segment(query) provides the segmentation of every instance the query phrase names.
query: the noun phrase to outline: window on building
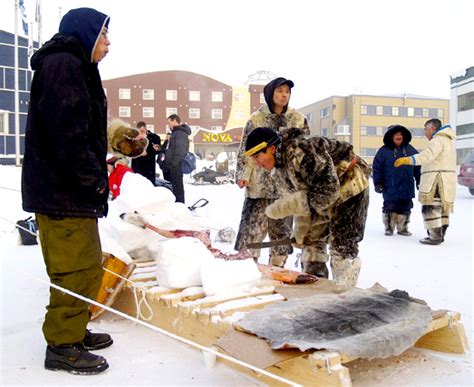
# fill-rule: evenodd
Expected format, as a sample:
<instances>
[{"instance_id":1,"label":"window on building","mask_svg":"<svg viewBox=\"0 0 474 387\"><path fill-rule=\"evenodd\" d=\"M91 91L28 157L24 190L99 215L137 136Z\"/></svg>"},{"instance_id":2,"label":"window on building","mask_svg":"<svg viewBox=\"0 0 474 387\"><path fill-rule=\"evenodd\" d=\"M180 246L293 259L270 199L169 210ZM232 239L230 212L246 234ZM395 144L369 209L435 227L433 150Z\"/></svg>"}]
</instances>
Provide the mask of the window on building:
<instances>
[{"instance_id":1,"label":"window on building","mask_svg":"<svg viewBox=\"0 0 474 387\"><path fill-rule=\"evenodd\" d=\"M190 92L189 90L189 100L192 101L200 101L200 91L195 91L191 90Z\"/></svg>"},{"instance_id":2,"label":"window on building","mask_svg":"<svg viewBox=\"0 0 474 387\"><path fill-rule=\"evenodd\" d=\"M361 105L361 112L359 112L363 115L367 115L367 106L365 105Z\"/></svg>"},{"instance_id":3,"label":"window on building","mask_svg":"<svg viewBox=\"0 0 474 387\"><path fill-rule=\"evenodd\" d=\"M223 93L220 91L213 91L211 94L212 103L213 102L222 102L223 100ZM234 96L234 100L235 102L235 97L238 93L237 92Z\"/></svg>"},{"instance_id":4,"label":"window on building","mask_svg":"<svg viewBox=\"0 0 474 387\"><path fill-rule=\"evenodd\" d=\"M383 115L386 116L390 116L392 112L392 110L391 106L383 106Z\"/></svg>"},{"instance_id":5,"label":"window on building","mask_svg":"<svg viewBox=\"0 0 474 387\"><path fill-rule=\"evenodd\" d=\"M200 118L200 109L198 108L190 108L189 111L189 118L198 119Z\"/></svg>"},{"instance_id":6,"label":"window on building","mask_svg":"<svg viewBox=\"0 0 474 387\"><path fill-rule=\"evenodd\" d=\"M367 136L367 127L365 126L361 126L361 127L360 131L362 136Z\"/></svg>"},{"instance_id":7,"label":"window on building","mask_svg":"<svg viewBox=\"0 0 474 387\"><path fill-rule=\"evenodd\" d=\"M143 110L143 117L149 118L153 118L154 116L154 107L143 107L142 112Z\"/></svg>"},{"instance_id":8,"label":"window on building","mask_svg":"<svg viewBox=\"0 0 474 387\"><path fill-rule=\"evenodd\" d=\"M222 119L222 109L211 109L211 115L212 119Z\"/></svg>"},{"instance_id":9,"label":"window on building","mask_svg":"<svg viewBox=\"0 0 474 387\"><path fill-rule=\"evenodd\" d=\"M458 96L458 111L464 111L474 109L474 92L469 92L469 93L461 95Z\"/></svg>"},{"instance_id":10,"label":"window on building","mask_svg":"<svg viewBox=\"0 0 474 387\"><path fill-rule=\"evenodd\" d=\"M360 151L360 155L364 157L373 157L376 155L377 149L375 148L361 148Z\"/></svg>"},{"instance_id":11,"label":"window on building","mask_svg":"<svg viewBox=\"0 0 474 387\"><path fill-rule=\"evenodd\" d=\"M308 122L312 122L313 120L313 113L309 112L311 113L307 113L306 116L306 118Z\"/></svg>"},{"instance_id":12,"label":"window on building","mask_svg":"<svg viewBox=\"0 0 474 387\"><path fill-rule=\"evenodd\" d=\"M329 129L327 128L322 128L321 131L321 136L328 137L329 133Z\"/></svg>"},{"instance_id":13,"label":"window on building","mask_svg":"<svg viewBox=\"0 0 474 387\"><path fill-rule=\"evenodd\" d=\"M119 106L119 117L130 117L131 115L131 108L128 106Z\"/></svg>"},{"instance_id":14,"label":"window on building","mask_svg":"<svg viewBox=\"0 0 474 387\"><path fill-rule=\"evenodd\" d=\"M460 136L463 135L474 135L474 123L468 123L470 124L461 125L457 125L456 128L456 135Z\"/></svg>"},{"instance_id":15,"label":"window on building","mask_svg":"<svg viewBox=\"0 0 474 387\"><path fill-rule=\"evenodd\" d=\"M6 111L1 111L0 109L0 133L3 134L8 134L9 132L8 123L8 112Z\"/></svg>"},{"instance_id":16,"label":"window on building","mask_svg":"<svg viewBox=\"0 0 474 387\"><path fill-rule=\"evenodd\" d=\"M421 108L414 108L414 116L417 117L422 117L423 113L423 109Z\"/></svg>"},{"instance_id":17,"label":"window on building","mask_svg":"<svg viewBox=\"0 0 474 387\"><path fill-rule=\"evenodd\" d=\"M395 106L393 106L392 109L392 116L398 116L399 114L399 108Z\"/></svg>"},{"instance_id":18,"label":"window on building","mask_svg":"<svg viewBox=\"0 0 474 387\"><path fill-rule=\"evenodd\" d=\"M320 110L320 118L324 118L329 116L329 108L327 107Z\"/></svg>"},{"instance_id":19,"label":"window on building","mask_svg":"<svg viewBox=\"0 0 474 387\"><path fill-rule=\"evenodd\" d=\"M367 113L365 114L370 115L376 115L376 106L372 105L367 105Z\"/></svg>"},{"instance_id":20,"label":"window on building","mask_svg":"<svg viewBox=\"0 0 474 387\"><path fill-rule=\"evenodd\" d=\"M265 104L266 103L265 98L263 93L260 93L260 97L259 100L261 104Z\"/></svg>"},{"instance_id":21,"label":"window on building","mask_svg":"<svg viewBox=\"0 0 474 387\"><path fill-rule=\"evenodd\" d=\"M408 107L407 110L407 116L410 117L414 117L414 108L412 107Z\"/></svg>"},{"instance_id":22,"label":"window on building","mask_svg":"<svg viewBox=\"0 0 474 387\"><path fill-rule=\"evenodd\" d=\"M177 108L173 107L167 107L166 110L166 117L169 117L170 115L177 114Z\"/></svg>"},{"instance_id":23,"label":"window on building","mask_svg":"<svg viewBox=\"0 0 474 387\"><path fill-rule=\"evenodd\" d=\"M147 129L148 130L154 133L154 125L152 124L148 124L146 125Z\"/></svg>"},{"instance_id":24,"label":"window on building","mask_svg":"<svg viewBox=\"0 0 474 387\"><path fill-rule=\"evenodd\" d=\"M422 111L422 116L426 118L429 117L429 109L427 108L423 108Z\"/></svg>"},{"instance_id":25,"label":"window on building","mask_svg":"<svg viewBox=\"0 0 474 387\"><path fill-rule=\"evenodd\" d=\"M222 131L223 127L221 126L211 126L211 131L220 132Z\"/></svg>"},{"instance_id":26,"label":"window on building","mask_svg":"<svg viewBox=\"0 0 474 387\"><path fill-rule=\"evenodd\" d=\"M403 117L407 117L407 108L405 107L400 107L398 108L399 116Z\"/></svg>"},{"instance_id":27,"label":"window on building","mask_svg":"<svg viewBox=\"0 0 474 387\"><path fill-rule=\"evenodd\" d=\"M131 93L130 89L120 88L119 89L119 99L124 99L128 100L131 99Z\"/></svg>"},{"instance_id":28,"label":"window on building","mask_svg":"<svg viewBox=\"0 0 474 387\"><path fill-rule=\"evenodd\" d=\"M154 100L154 89L143 89L143 100Z\"/></svg>"},{"instance_id":29,"label":"window on building","mask_svg":"<svg viewBox=\"0 0 474 387\"><path fill-rule=\"evenodd\" d=\"M376 136L383 136L384 132L384 131L383 127L379 126L377 126L376 129Z\"/></svg>"},{"instance_id":30,"label":"window on building","mask_svg":"<svg viewBox=\"0 0 474 387\"><path fill-rule=\"evenodd\" d=\"M336 135L349 135L350 133L350 126L348 125L338 125L337 127L337 131Z\"/></svg>"},{"instance_id":31,"label":"window on building","mask_svg":"<svg viewBox=\"0 0 474 387\"><path fill-rule=\"evenodd\" d=\"M237 110L233 112L233 118L238 119L243 119L244 117L244 112L241 110Z\"/></svg>"},{"instance_id":32,"label":"window on building","mask_svg":"<svg viewBox=\"0 0 474 387\"><path fill-rule=\"evenodd\" d=\"M383 115L383 106L376 106L376 115Z\"/></svg>"},{"instance_id":33,"label":"window on building","mask_svg":"<svg viewBox=\"0 0 474 387\"><path fill-rule=\"evenodd\" d=\"M425 137L425 135L424 128L412 128L411 130L413 137L421 138Z\"/></svg>"},{"instance_id":34,"label":"window on building","mask_svg":"<svg viewBox=\"0 0 474 387\"><path fill-rule=\"evenodd\" d=\"M439 118L443 118L444 114L444 113L443 109L437 109L437 117Z\"/></svg>"},{"instance_id":35,"label":"window on building","mask_svg":"<svg viewBox=\"0 0 474 387\"><path fill-rule=\"evenodd\" d=\"M169 101L176 101L177 99L177 90L166 90L166 100Z\"/></svg>"}]
</instances>

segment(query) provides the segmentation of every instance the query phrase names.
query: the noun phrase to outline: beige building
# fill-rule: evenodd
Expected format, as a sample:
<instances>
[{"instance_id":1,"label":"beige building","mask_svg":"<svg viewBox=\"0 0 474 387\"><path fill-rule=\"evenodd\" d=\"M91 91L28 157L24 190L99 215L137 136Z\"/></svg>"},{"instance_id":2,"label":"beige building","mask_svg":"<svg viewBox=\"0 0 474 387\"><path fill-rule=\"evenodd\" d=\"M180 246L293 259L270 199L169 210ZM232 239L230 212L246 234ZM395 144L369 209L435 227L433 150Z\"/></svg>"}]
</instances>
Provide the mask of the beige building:
<instances>
[{"instance_id":1,"label":"beige building","mask_svg":"<svg viewBox=\"0 0 474 387\"><path fill-rule=\"evenodd\" d=\"M338 96L333 96L304 107L298 110L306 116L310 125L311 133L351 142L354 147L355 152L371 164L376 152L383 144L383 136L388 126L395 124L406 126L411 132L413 136L411 143L416 149L421 150L425 148L428 142L424 135L424 123L431 118L439 118L443 123L447 123L449 118L449 100L445 99L406 95L394 96L351 95L346 97Z\"/></svg>"}]
</instances>

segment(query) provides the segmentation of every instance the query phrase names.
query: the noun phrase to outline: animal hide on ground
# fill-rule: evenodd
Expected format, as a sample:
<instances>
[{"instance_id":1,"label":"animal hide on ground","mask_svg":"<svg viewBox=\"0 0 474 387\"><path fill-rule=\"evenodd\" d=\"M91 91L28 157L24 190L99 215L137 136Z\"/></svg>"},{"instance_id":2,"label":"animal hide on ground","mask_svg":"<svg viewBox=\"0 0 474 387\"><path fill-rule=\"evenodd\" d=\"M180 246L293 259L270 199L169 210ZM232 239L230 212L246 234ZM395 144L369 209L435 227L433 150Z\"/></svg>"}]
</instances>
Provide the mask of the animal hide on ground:
<instances>
[{"instance_id":1,"label":"animal hide on ground","mask_svg":"<svg viewBox=\"0 0 474 387\"><path fill-rule=\"evenodd\" d=\"M322 349L335 350L351 357L371 359L397 355L414 345L425 332L431 320L431 312L429 307L403 298L398 298L385 293L380 293L359 289L352 289L342 294L321 294L274 304L263 309L249 313L238 323L239 328L267 340L273 349L290 348L299 348L302 352L311 349Z\"/></svg>"}]
</instances>

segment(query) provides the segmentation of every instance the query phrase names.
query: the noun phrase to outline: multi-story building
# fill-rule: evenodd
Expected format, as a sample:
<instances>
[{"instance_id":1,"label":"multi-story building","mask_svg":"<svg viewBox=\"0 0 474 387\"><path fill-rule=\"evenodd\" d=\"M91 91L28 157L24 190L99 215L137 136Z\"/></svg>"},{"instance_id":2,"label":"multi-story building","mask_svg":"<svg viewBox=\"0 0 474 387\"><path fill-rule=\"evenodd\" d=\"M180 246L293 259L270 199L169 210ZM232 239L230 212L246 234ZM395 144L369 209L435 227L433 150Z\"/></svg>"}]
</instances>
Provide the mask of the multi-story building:
<instances>
[{"instance_id":1,"label":"multi-story building","mask_svg":"<svg viewBox=\"0 0 474 387\"><path fill-rule=\"evenodd\" d=\"M427 140L424 136L424 123L431 118L439 118L442 122L448 121L449 113L449 100L443 99L409 95L389 96L351 95L346 97L340 96L332 96L299 109L307 118L312 134L316 134L351 142L354 147L355 152L371 164L377 151L383 144L383 137L389 125L400 124L407 127L411 132L413 136L411 144L420 151L427 146Z\"/></svg>"},{"instance_id":2,"label":"multi-story building","mask_svg":"<svg viewBox=\"0 0 474 387\"><path fill-rule=\"evenodd\" d=\"M460 164L470 150L474 149L474 67L467 68L464 74L451 77L450 122L456 132L457 139L456 143L457 155L457 163Z\"/></svg>"},{"instance_id":3,"label":"multi-story building","mask_svg":"<svg viewBox=\"0 0 474 387\"><path fill-rule=\"evenodd\" d=\"M0 30L0 164L15 164L17 155L16 142L17 135L19 138L20 154L24 154L24 138L28 108L30 97L30 87L32 76L32 72L29 67L28 58L28 39L18 36L18 77L19 99L19 133L16 133L15 126L15 70L14 57L15 51L14 38L14 34ZM33 46L36 50L38 46L36 41Z\"/></svg>"},{"instance_id":4,"label":"multi-story building","mask_svg":"<svg viewBox=\"0 0 474 387\"><path fill-rule=\"evenodd\" d=\"M183 122L190 126L192 130L192 145L195 151L204 156L226 151L230 157L235 156L241 140L243 126L248 119L250 113L261 105L263 85L251 85L247 88L243 87L233 87L211 78L191 72L183 71L160 71L148 73L139 74L102 81L107 93L109 108L109 119L120 118L134 127L139 120L147 123L148 129L162 136L166 130L167 117L173 114L178 114Z\"/></svg>"}]
</instances>

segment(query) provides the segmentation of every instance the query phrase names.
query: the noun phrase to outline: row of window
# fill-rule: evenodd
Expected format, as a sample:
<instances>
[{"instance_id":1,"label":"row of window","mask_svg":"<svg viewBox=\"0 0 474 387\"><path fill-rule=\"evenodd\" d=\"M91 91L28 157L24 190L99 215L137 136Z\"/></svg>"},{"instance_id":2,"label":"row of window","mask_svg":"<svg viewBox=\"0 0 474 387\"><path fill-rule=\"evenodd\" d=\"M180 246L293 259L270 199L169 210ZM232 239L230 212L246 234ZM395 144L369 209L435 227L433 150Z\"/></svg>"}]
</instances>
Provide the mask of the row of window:
<instances>
[{"instance_id":1,"label":"row of window","mask_svg":"<svg viewBox=\"0 0 474 387\"><path fill-rule=\"evenodd\" d=\"M142 96L143 100L155 100L155 89L142 89ZM131 100L131 89L127 88L119 88L119 99L126 100ZM219 91L211 91L211 98L212 102L223 102L223 92ZM190 101L201 101L201 92L190 90L188 96ZM166 90L166 100L171 101L176 101L178 94L177 90ZM236 98L240 97L237 93Z\"/></svg>"},{"instance_id":2,"label":"row of window","mask_svg":"<svg viewBox=\"0 0 474 387\"><path fill-rule=\"evenodd\" d=\"M376 136L381 137L387 132L387 127L377 126L361 126L360 133L361 136ZM350 125L338 125L336 135L350 135ZM414 138L415 137L424 137L424 128L411 128L410 130ZM321 135L327 137L329 134L329 128L321 128Z\"/></svg>"},{"instance_id":3,"label":"row of window","mask_svg":"<svg viewBox=\"0 0 474 387\"><path fill-rule=\"evenodd\" d=\"M155 89L142 89L142 100L155 100ZM127 88L119 88L119 99L124 100L131 100L131 89ZM178 98L178 90L166 90L165 93L166 93L165 97L167 101L176 101ZM189 101L201 101L201 91L196 91L190 90L188 93L188 97ZM211 102L223 102L223 92L219 91L211 91ZM233 102L242 102L245 96L241 93L233 93ZM265 103L265 99L263 93L260 93L260 103Z\"/></svg>"},{"instance_id":4,"label":"row of window","mask_svg":"<svg viewBox=\"0 0 474 387\"><path fill-rule=\"evenodd\" d=\"M188 108L188 119L200 119L201 115L201 108ZM155 107L142 107L142 116L145 118L155 118ZM131 117L131 106L119 106L119 117L124 118ZM211 119L223 119L223 109L211 109ZM178 114L178 109L170 107L171 108L166 108L166 118L173 114ZM240 111L236 113L241 113Z\"/></svg>"},{"instance_id":5,"label":"row of window","mask_svg":"<svg viewBox=\"0 0 474 387\"><path fill-rule=\"evenodd\" d=\"M363 105L362 105L361 106L361 115L393 116L410 117L438 118L443 118L444 113L443 109L433 108L420 108L412 107L390 106Z\"/></svg>"}]
</instances>

